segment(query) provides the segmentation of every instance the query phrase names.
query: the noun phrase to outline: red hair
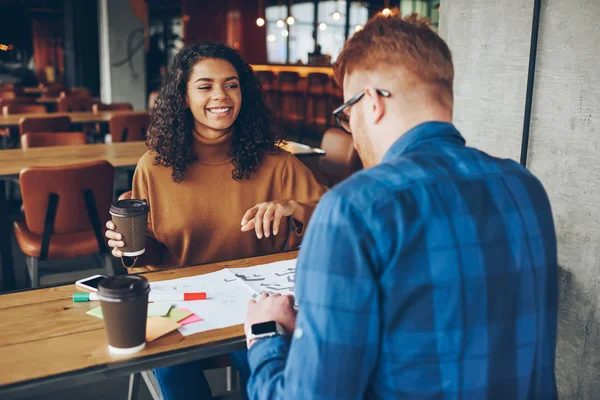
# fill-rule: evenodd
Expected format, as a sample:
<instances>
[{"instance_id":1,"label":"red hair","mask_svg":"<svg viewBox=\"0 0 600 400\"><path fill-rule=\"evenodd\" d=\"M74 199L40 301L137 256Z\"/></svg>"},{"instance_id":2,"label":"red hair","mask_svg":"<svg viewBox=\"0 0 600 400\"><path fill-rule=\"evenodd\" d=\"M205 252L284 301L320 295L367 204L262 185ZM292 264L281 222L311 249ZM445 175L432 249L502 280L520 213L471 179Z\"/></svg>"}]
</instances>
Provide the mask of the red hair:
<instances>
[{"instance_id":1,"label":"red hair","mask_svg":"<svg viewBox=\"0 0 600 400\"><path fill-rule=\"evenodd\" d=\"M428 20L413 14L402 17L399 11L395 10L386 16L381 12L368 21L362 30L354 34L351 39L346 42L342 51L333 66L336 81L342 88L344 76L357 69L372 70L382 66L397 69L399 66L404 74L409 73L412 78L405 81L415 81L428 84L436 88L438 93L452 105L454 71L451 53L446 43L430 28Z\"/></svg>"}]
</instances>

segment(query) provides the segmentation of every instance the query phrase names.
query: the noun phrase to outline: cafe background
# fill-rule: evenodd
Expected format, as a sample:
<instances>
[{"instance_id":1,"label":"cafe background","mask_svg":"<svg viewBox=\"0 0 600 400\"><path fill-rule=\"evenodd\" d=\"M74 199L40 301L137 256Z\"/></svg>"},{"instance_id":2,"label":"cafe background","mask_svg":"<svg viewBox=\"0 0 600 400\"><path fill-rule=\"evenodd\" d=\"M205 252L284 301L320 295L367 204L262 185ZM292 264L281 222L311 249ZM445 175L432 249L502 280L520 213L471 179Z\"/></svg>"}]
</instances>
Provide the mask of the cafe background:
<instances>
[{"instance_id":1,"label":"cafe background","mask_svg":"<svg viewBox=\"0 0 600 400\"><path fill-rule=\"evenodd\" d=\"M103 103L131 102L136 110L148 109L150 95L157 89L161 70L183 45L200 40L220 41L238 49L257 70L280 71L283 65L302 72L302 68L324 68L335 60L345 40L358 31L371 15L388 7L400 7L402 14L416 12L429 17L453 52L456 70L455 91L455 121L469 143L495 155L520 160L529 153L525 163L547 188L552 203L558 237L561 291L557 367L558 388L562 398L597 398L600 387L600 325L599 308L600 244L598 196L599 169L598 111L600 107L599 31L600 3L596 0L447 0L437 1L410 0L350 2L341 1L175 0L0 0L0 83L18 82L25 86L56 83L88 88L93 96L100 96ZM302 141L319 143L318 129L314 136L306 135ZM532 139L524 145L525 129ZM528 102L530 120L524 121ZM539 31L534 25L536 6ZM539 36L539 47L532 46Z\"/></svg>"}]
</instances>

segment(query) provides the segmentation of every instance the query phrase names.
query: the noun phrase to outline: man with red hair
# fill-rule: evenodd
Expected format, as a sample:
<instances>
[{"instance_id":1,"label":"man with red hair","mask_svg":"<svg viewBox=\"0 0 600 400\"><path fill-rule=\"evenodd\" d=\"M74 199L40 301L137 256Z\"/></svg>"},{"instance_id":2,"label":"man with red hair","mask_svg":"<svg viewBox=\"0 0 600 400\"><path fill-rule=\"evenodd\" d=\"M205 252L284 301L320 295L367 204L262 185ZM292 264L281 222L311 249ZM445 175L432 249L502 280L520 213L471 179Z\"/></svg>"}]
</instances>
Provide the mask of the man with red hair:
<instances>
[{"instance_id":1,"label":"man with red hair","mask_svg":"<svg viewBox=\"0 0 600 400\"><path fill-rule=\"evenodd\" d=\"M252 375L247 390L254 399L553 399L557 397L554 369L557 320L557 265L556 240L549 200L541 183L523 167L511 160L499 159L469 147L452 123L454 71L450 51L444 41L419 17L394 14L376 16L347 42L334 66L337 82L343 85L346 102L334 112L341 128L352 135L365 169L325 194L311 219L298 261L296 287L299 309L296 315L291 297L262 295L258 302L249 302L246 326Z\"/></svg>"}]
</instances>

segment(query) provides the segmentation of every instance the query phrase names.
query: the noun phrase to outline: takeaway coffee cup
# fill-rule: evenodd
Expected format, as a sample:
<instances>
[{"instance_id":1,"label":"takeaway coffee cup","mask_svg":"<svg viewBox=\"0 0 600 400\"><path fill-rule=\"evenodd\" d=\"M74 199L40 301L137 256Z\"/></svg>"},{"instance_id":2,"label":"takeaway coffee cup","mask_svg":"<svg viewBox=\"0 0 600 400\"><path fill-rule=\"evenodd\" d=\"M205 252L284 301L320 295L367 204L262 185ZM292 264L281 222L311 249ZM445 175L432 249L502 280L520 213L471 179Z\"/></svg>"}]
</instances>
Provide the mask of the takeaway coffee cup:
<instances>
[{"instance_id":1,"label":"takeaway coffee cup","mask_svg":"<svg viewBox=\"0 0 600 400\"><path fill-rule=\"evenodd\" d=\"M115 230L123 236L124 246L120 249L124 256L133 257L141 255L145 252L145 248L147 225L149 207L146 200L128 199L120 200L110 206L110 212L112 221L115 225Z\"/></svg>"},{"instance_id":2,"label":"takeaway coffee cup","mask_svg":"<svg viewBox=\"0 0 600 400\"><path fill-rule=\"evenodd\" d=\"M104 280L99 284L98 297L100 301L110 353L124 355L136 353L145 347L147 311L150 287L145 277L133 275L115 275Z\"/></svg>"}]
</instances>

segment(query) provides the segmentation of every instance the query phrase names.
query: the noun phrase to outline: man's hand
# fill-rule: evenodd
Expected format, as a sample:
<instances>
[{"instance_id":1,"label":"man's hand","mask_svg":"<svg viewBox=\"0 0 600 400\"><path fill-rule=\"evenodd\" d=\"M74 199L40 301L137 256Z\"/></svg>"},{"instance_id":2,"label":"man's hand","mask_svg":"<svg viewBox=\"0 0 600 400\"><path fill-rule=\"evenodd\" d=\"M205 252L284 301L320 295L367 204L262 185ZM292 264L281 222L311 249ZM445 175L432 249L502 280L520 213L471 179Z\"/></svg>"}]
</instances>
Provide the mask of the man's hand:
<instances>
[{"instance_id":1,"label":"man's hand","mask_svg":"<svg viewBox=\"0 0 600 400\"><path fill-rule=\"evenodd\" d=\"M296 324L296 311L294 308L294 297L290 295L283 296L278 293L271 295L262 292L257 301L253 299L249 300L245 325L245 330L247 337L251 331L251 326L262 322L275 321L281 325L285 331L287 335L292 335ZM252 346L255 341L248 342L248 349Z\"/></svg>"}]
</instances>

